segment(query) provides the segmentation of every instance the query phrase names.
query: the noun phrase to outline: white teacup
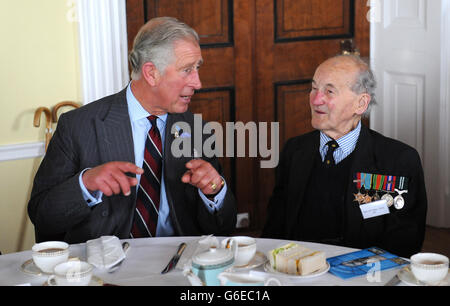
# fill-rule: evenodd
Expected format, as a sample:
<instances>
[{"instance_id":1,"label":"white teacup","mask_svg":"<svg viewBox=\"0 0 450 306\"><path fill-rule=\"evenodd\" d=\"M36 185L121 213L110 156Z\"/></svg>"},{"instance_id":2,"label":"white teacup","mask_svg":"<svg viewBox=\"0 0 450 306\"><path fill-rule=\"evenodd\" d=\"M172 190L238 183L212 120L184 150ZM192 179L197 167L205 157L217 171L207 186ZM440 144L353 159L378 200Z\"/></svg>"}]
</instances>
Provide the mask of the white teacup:
<instances>
[{"instance_id":1,"label":"white teacup","mask_svg":"<svg viewBox=\"0 0 450 306\"><path fill-rule=\"evenodd\" d=\"M277 286L281 286L281 282L275 278L266 278L261 276L245 274L243 273L237 273L223 272L218 275L218 279L219 279L222 286L271 286L272 284Z\"/></svg>"},{"instance_id":2,"label":"white teacup","mask_svg":"<svg viewBox=\"0 0 450 306\"><path fill-rule=\"evenodd\" d=\"M231 239L235 241L237 248L237 253L234 260L234 267L238 267L247 265L252 259L255 255L256 251L256 239L246 236L236 236L224 239L221 243L223 248L224 248L230 245L229 241Z\"/></svg>"},{"instance_id":3,"label":"white teacup","mask_svg":"<svg viewBox=\"0 0 450 306\"><path fill-rule=\"evenodd\" d=\"M87 262L75 260L71 260L57 265L54 268L54 274L48 278L47 283L52 286L86 286L90 283L92 276L93 266Z\"/></svg>"},{"instance_id":4,"label":"white teacup","mask_svg":"<svg viewBox=\"0 0 450 306\"><path fill-rule=\"evenodd\" d=\"M35 265L42 271L49 274L53 273L53 268L58 264L67 261L69 257L69 246L66 242L58 241L46 241L48 242L36 243L32 248L32 257Z\"/></svg>"},{"instance_id":5,"label":"white teacup","mask_svg":"<svg viewBox=\"0 0 450 306\"><path fill-rule=\"evenodd\" d=\"M416 279L430 285L433 285L438 283L446 277L448 272L449 266L449 258L443 255L434 253L419 253L414 255L410 258L411 262L411 270Z\"/></svg>"}]
</instances>

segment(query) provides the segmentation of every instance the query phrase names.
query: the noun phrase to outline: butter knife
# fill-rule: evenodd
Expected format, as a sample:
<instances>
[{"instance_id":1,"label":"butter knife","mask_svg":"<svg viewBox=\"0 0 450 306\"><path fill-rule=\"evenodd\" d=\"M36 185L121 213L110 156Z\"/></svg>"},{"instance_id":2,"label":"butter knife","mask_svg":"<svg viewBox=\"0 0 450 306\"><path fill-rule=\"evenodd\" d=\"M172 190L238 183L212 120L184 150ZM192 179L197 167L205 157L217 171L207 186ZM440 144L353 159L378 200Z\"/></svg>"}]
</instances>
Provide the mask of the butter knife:
<instances>
[{"instance_id":1,"label":"butter knife","mask_svg":"<svg viewBox=\"0 0 450 306\"><path fill-rule=\"evenodd\" d=\"M186 243L181 243L178 248L176 253L175 254L164 269L161 272L161 274L164 274L170 271L175 267L179 260L183 252L186 247Z\"/></svg>"}]
</instances>

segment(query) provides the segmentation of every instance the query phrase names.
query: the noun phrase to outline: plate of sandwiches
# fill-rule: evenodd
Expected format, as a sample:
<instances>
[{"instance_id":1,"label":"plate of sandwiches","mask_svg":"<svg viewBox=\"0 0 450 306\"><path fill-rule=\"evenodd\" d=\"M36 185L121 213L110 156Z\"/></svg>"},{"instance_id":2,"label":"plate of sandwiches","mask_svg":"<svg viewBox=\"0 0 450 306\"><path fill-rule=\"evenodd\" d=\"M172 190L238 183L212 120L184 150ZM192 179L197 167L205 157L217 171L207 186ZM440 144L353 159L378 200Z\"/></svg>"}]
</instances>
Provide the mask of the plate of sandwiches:
<instances>
[{"instance_id":1,"label":"plate of sandwiches","mask_svg":"<svg viewBox=\"0 0 450 306\"><path fill-rule=\"evenodd\" d=\"M320 276L328 272L330 268L330 266L326 259L325 253L321 251L315 251L298 244L292 242L269 251L266 256L270 259L264 264L264 271L278 275L282 275L291 278L308 278Z\"/></svg>"}]
</instances>

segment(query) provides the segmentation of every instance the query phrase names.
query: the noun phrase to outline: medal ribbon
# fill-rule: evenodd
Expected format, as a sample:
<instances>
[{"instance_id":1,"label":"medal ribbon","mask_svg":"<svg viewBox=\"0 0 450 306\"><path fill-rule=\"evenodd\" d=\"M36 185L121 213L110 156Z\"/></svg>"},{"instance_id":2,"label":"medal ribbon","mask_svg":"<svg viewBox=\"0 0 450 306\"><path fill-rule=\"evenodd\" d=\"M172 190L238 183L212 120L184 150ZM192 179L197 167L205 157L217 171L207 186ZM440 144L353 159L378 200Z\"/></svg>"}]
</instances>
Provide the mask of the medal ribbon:
<instances>
[{"instance_id":1,"label":"medal ribbon","mask_svg":"<svg viewBox=\"0 0 450 306\"><path fill-rule=\"evenodd\" d=\"M358 190L361 189L362 184L361 173L357 172L359 173L356 173L356 178L355 180L357 187Z\"/></svg>"},{"instance_id":2,"label":"medal ribbon","mask_svg":"<svg viewBox=\"0 0 450 306\"><path fill-rule=\"evenodd\" d=\"M373 186L375 190L381 190L383 186L385 178L386 177L382 175L378 175L374 174L373 176L372 185Z\"/></svg>"},{"instance_id":3,"label":"medal ribbon","mask_svg":"<svg viewBox=\"0 0 450 306\"><path fill-rule=\"evenodd\" d=\"M361 179L363 186L366 190L370 190L372 185L372 174L365 173L361 173Z\"/></svg>"},{"instance_id":4,"label":"medal ribbon","mask_svg":"<svg viewBox=\"0 0 450 306\"><path fill-rule=\"evenodd\" d=\"M385 181L383 188L385 191L389 191L393 192L395 188L396 184L396 176L395 176L387 175Z\"/></svg>"},{"instance_id":5,"label":"medal ribbon","mask_svg":"<svg viewBox=\"0 0 450 306\"><path fill-rule=\"evenodd\" d=\"M395 188L401 190L406 190L408 187L408 178L400 176L396 183Z\"/></svg>"}]
</instances>

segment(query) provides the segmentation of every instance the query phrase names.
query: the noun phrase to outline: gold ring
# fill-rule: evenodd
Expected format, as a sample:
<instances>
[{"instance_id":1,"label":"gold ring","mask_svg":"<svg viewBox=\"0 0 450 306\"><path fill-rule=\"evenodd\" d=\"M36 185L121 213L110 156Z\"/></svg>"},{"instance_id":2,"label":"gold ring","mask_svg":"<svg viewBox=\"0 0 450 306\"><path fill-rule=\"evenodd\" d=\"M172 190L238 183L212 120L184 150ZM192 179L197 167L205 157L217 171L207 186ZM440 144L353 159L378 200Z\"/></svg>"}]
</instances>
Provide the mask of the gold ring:
<instances>
[{"instance_id":1,"label":"gold ring","mask_svg":"<svg viewBox=\"0 0 450 306\"><path fill-rule=\"evenodd\" d=\"M215 183L211 182L211 188L214 192L216 190L217 186Z\"/></svg>"}]
</instances>

